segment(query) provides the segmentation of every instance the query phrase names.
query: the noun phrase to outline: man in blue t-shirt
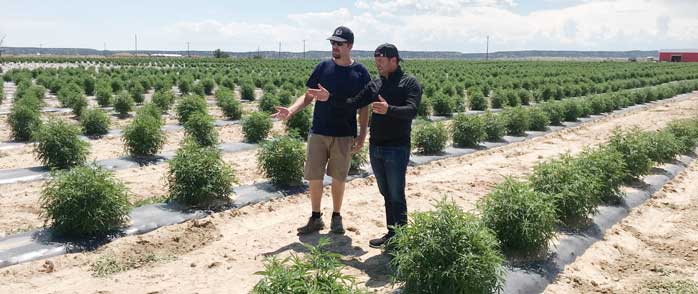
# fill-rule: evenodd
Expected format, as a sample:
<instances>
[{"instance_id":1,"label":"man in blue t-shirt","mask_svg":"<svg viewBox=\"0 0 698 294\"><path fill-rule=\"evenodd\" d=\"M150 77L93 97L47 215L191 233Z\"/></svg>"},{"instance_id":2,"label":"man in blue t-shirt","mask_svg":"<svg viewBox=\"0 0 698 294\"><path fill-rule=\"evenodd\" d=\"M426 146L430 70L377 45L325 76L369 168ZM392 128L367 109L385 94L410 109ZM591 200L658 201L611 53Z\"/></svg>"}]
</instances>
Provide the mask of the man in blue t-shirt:
<instances>
[{"instance_id":1,"label":"man in blue t-shirt","mask_svg":"<svg viewBox=\"0 0 698 294\"><path fill-rule=\"evenodd\" d=\"M325 226L321 216L321 202L323 190L323 179L325 173L332 178L331 190L333 201L333 210L330 228L332 233L343 234L344 230L340 213L344 192L346 178L348 174L352 155L363 147L367 132L368 118L368 108L364 107L359 110L359 118L360 130L357 138L356 108L337 107L330 101L317 101L314 108L313 119L307 146L307 156L304 169L304 178L309 181L312 213L307 224L298 228L298 234L307 234L321 230ZM329 38L332 48L332 59L323 61L317 65L306 83L307 89L326 89L334 94L331 99L345 100L358 94L370 80L370 75L365 67L351 58L351 51L354 41L353 31L340 25ZM278 107L274 117L285 120L314 101L306 92L305 96L299 98L288 108Z\"/></svg>"}]
</instances>

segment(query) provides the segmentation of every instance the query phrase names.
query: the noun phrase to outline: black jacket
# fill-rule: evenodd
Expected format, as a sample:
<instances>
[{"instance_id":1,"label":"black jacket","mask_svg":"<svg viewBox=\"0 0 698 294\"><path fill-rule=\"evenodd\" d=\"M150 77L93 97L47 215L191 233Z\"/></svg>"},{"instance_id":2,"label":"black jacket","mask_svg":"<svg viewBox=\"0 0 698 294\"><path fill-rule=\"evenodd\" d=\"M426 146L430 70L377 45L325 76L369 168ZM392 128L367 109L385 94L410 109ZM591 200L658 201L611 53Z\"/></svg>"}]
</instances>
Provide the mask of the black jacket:
<instances>
[{"instance_id":1,"label":"black jacket","mask_svg":"<svg viewBox=\"0 0 698 294\"><path fill-rule=\"evenodd\" d=\"M366 86L357 96L344 100L335 98L331 96L329 100L332 104L338 107L351 107L356 109L361 108L373 102L379 102L378 94L390 104L386 114L381 114L373 113L371 118L370 131L370 144L380 146L410 146L411 125L413 120L417 114L417 108L421 100L422 91L420 86L415 77L405 74L399 66L387 79L382 76L369 82Z\"/></svg>"}]
</instances>

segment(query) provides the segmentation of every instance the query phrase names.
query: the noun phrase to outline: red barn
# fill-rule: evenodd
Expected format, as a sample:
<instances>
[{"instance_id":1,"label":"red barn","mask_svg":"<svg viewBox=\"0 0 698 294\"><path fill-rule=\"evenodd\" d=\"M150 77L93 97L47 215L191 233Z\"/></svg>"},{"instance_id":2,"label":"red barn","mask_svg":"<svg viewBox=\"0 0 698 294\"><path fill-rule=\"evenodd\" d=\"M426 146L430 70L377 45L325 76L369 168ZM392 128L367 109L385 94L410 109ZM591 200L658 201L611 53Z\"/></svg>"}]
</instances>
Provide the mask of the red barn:
<instances>
[{"instance_id":1,"label":"red barn","mask_svg":"<svg viewBox=\"0 0 698 294\"><path fill-rule=\"evenodd\" d=\"M698 49L683 49L675 50L667 49L665 50L660 50L659 55L659 60L663 62L698 62Z\"/></svg>"}]
</instances>

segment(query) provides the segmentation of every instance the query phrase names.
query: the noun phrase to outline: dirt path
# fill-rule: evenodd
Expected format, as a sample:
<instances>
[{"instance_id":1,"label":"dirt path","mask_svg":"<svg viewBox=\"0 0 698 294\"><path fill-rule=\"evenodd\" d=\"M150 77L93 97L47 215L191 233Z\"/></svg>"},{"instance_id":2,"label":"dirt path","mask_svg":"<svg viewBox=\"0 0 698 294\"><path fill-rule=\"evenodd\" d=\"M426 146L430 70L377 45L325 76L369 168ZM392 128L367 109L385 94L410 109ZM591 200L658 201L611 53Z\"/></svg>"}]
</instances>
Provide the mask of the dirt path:
<instances>
[{"instance_id":1,"label":"dirt path","mask_svg":"<svg viewBox=\"0 0 698 294\"><path fill-rule=\"evenodd\" d=\"M108 135L99 139L89 141L90 147L88 156L88 161L94 160L111 159L126 156L125 145L123 140L123 136L114 136ZM0 150L0 169L11 169L33 167L42 165L33 152L33 144L28 144L21 147L4 150ZM219 134L219 142L224 143L236 143L244 141L244 136L241 124L239 124L215 127ZM184 130L169 130L165 131L166 141L160 152L165 152L177 150L185 135ZM274 127L273 131L276 133L285 133L285 128L283 122L274 122ZM176 125L176 122L171 124Z\"/></svg>"},{"instance_id":2,"label":"dirt path","mask_svg":"<svg viewBox=\"0 0 698 294\"><path fill-rule=\"evenodd\" d=\"M48 273L45 268L46 260L17 265L0 270L0 292L12 293L33 292L72 293L219 293L221 289L233 293L244 293L250 290L259 279L254 273L262 268L264 256L270 254L286 255L292 252L303 252L302 242L316 242L320 236L328 236L334 241L330 249L342 254L349 273L357 276L360 282L372 290L385 293L390 287L387 260L378 250L367 247L368 240L385 233L383 202L372 178L351 181L347 186L343 212L348 233L344 236L331 236L325 230L319 235L299 237L295 235L295 227L302 224L308 216L309 204L306 194L216 214L197 222L191 222L160 229L142 236L126 237L104 246L95 252L74 254L48 259L53 270ZM655 105L648 109L610 116L589 124L540 137L534 139L460 157L447 159L408 169L408 208L412 211L431 210L433 201L446 195L468 210L506 175L521 177L527 175L535 164L542 160L555 157L566 151L577 153L585 147L605 142L615 127L637 125L644 129L660 128L671 120L695 115L698 110L698 93L690 99L678 103ZM119 260L138 259L147 254L158 256L171 254L175 258L163 258L149 265L103 278L93 277L89 266L101 257L114 256ZM188 240L188 232L195 229L199 230L192 239L196 242L186 244L190 250L180 250L179 244ZM12 208L4 203L21 196L21 189L17 188L16 194L0 201L3 213ZM326 220L331 211L330 199L326 195L323 205Z\"/></svg>"},{"instance_id":3,"label":"dirt path","mask_svg":"<svg viewBox=\"0 0 698 294\"><path fill-rule=\"evenodd\" d=\"M88 157L88 161L94 160L111 159L126 156L125 145L123 141L123 136L106 136L102 138L88 141L90 145ZM7 169L24 168L38 166L42 166L41 162L35 157L33 143L26 146L0 151L0 169ZM242 129L240 125L230 125L216 128L219 132L219 139L223 142L239 142L243 141ZM166 141L160 152L174 151L179 148L180 144L184 137L184 130L178 130L176 131L166 131Z\"/></svg>"}]
</instances>

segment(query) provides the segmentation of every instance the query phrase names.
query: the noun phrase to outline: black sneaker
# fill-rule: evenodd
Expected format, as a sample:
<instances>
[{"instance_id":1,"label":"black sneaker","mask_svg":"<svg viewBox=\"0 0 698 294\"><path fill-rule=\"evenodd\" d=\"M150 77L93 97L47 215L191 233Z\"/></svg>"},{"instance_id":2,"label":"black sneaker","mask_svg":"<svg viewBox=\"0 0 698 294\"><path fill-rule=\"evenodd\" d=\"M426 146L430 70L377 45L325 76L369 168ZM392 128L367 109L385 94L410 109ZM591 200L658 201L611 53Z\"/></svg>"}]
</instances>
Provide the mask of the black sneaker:
<instances>
[{"instance_id":1,"label":"black sneaker","mask_svg":"<svg viewBox=\"0 0 698 294\"><path fill-rule=\"evenodd\" d=\"M373 248L383 248L386 244L393 236L393 234L388 233L383 236L379 238L370 240L369 242L369 246Z\"/></svg>"},{"instance_id":2,"label":"black sneaker","mask_svg":"<svg viewBox=\"0 0 698 294\"><path fill-rule=\"evenodd\" d=\"M341 215L333 215L331 219L330 232L336 234L345 234L345 230L343 227L342 219Z\"/></svg>"},{"instance_id":3,"label":"black sneaker","mask_svg":"<svg viewBox=\"0 0 698 294\"><path fill-rule=\"evenodd\" d=\"M297 228L298 234L308 234L316 232L320 230L324 229L325 225L322 219L323 218L313 218L311 217L308 221L308 223L304 226Z\"/></svg>"}]
</instances>

